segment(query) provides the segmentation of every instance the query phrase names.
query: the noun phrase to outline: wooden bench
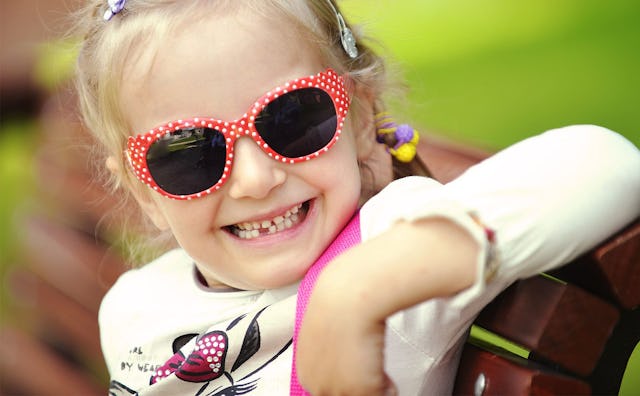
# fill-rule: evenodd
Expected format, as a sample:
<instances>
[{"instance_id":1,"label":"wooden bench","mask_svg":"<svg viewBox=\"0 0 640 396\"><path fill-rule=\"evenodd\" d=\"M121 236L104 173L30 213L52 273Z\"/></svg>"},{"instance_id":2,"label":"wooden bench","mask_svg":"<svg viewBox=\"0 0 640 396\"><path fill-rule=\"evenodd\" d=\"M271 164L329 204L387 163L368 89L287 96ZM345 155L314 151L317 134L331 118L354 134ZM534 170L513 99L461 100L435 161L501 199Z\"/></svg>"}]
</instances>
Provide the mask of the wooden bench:
<instances>
[{"instance_id":1,"label":"wooden bench","mask_svg":"<svg viewBox=\"0 0 640 396\"><path fill-rule=\"evenodd\" d=\"M101 218L116 203L101 187L92 182L86 169L87 157L85 151L76 149L89 142L82 139L83 131L75 117L74 103L71 96L64 92L50 100L40 116L43 123L43 150L36 158L42 189L39 194L49 210L36 210L22 218L23 261L12 266L5 283L17 314L0 328L0 390L5 394L59 395L64 394L102 395L107 393L108 380L99 345L97 315L99 303L105 292L126 267L111 235L115 229L96 227ZM640 299L640 266L640 223L637 221L588 254L548 276L539 276L516 283L497 298L478 317L476 324L515 342L530 351L527 359L478 339L470 340L464 351L454 391L459 394L575 394L616 393L629 355L637 343L640 332L637 306ZM436 177L443 182L451 180L468 167L486 157L488 153L426 137L419 149Z\"/></svg>"},{"instance_id":2,"label":"wooden bench","mask_svg":"<svg viewBox=\"0 0 640 396\"><path fill-rule=\"evenodd\" d=\"M456 393L489 395L508 394L617 394L630 356L640 339L640 312L637 308L640 301L640 222L636 221L593 251L566 266L551 272L549 276L542 275L517 282L506 290L481 312L476 321L477 325L530 350L528 361L474 339L465 350L457 377ZM625 277L618 277L621 271Z\"/></svg>"}]
</instances>

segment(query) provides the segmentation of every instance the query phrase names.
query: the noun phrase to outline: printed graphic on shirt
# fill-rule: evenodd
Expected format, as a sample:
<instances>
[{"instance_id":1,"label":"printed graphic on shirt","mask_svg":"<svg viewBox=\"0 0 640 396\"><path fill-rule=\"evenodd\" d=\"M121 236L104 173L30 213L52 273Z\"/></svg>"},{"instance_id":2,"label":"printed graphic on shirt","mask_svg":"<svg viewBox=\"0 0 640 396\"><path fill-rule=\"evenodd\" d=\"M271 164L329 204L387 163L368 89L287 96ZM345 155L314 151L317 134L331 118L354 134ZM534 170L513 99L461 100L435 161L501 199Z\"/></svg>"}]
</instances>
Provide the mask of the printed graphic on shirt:
<instances>
[{"instance_id":1,"label":"printed graphic on shirt","mask_svg":"<svg viewBox=\"0 0 640 396\"><path fill-rule=\"evenodd\" d=\"M284 337L280 336L281 332L277 330L269 334L269 324L260 321L271 306L266 306L253 315L245 314L231 321L224 330L211 328L203 334L186 334L176 338L172 344L173 356L163 364L155 369L149 380L149 390L164 386L172 391L178 391L182 394L205 395L209 396L220 395L245 395L259 388L263 369L274 361L292 345L290 332ZM138 393L125 384L115 380L110 385L110 395L137 395ZM268 350L261 350L263 342L262 338L265 332L269 335L274 335L283 339L275 344L270 339ZM233 345L241 346L230 352L230 339L237 342Z\"/></svg>"}]
</instances>

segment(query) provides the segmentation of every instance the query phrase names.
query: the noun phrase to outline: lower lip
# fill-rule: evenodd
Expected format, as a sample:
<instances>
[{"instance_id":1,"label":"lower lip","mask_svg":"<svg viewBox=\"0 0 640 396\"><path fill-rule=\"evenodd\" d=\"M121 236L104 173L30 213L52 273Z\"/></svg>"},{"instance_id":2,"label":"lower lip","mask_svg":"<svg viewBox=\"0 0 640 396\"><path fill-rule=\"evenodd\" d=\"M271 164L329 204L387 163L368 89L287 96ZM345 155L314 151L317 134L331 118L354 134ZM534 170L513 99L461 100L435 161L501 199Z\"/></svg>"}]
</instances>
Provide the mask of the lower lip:
<instances>
[{"instance_id":1,"label":"lower lip","mask_svg":"<svg viewBox=\"0 0 640 396\"><path fill-rule=\"evenodd\" d=\"M275 244L279 244L296 238L300 234L304 232L312 223L316 215L315 199L309 201L307 211L304 217L301 221L290 228L271 234L265 234L255 238L247 239L243 239L229 233L235 241L244 245L249 245L253 247L271 247Z\"/></svg>"}]
</instances>

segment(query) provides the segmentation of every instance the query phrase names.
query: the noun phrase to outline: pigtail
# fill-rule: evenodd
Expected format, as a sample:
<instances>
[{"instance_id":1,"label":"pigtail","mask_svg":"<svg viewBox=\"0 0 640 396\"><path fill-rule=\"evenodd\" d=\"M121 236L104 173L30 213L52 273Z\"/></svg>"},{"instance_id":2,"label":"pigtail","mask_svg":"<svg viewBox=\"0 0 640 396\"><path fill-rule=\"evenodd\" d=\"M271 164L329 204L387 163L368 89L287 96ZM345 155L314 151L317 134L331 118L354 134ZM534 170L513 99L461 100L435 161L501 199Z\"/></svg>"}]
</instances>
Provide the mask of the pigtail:
<instances>
[{"instance_id":1,"label":"pigtail","mask_svg":"<svg viewBox=\"0 0 640 396\"><path fill-rule=\"evenodd\" d=\"M426 165L417 153L417 148L420 137L420 133L416 130L407 124L397 124L387 112L380 112L375 115L375 120L376 138L378 142L385 145L392 158L392 164L393 178L397 179L408 176L413 175L432 177L431 173Z\"/></svg>"},{"instance_id":2,"label":"pigtail","mask_svg":"<svg viewBox=\"0 0 640 396\"><path fill-rule=\"evenodd\" d=\"M393 178L397 179L413 175L420 176L433 177L430 171L427 166L424 162L419 155L416 155L413 160L407 163L399 161L394 157L392 160L392 164Z\"/></svg>"}]
</instances>

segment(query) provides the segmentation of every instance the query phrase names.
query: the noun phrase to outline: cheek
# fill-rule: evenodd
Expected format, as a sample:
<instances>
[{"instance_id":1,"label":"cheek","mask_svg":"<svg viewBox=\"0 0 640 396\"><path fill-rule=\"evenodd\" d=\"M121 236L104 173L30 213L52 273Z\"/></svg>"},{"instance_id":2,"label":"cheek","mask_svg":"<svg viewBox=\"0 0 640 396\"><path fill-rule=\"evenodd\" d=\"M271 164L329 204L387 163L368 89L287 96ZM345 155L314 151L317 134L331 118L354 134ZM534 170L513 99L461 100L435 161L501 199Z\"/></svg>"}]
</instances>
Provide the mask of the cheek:
<instances>
[{"instance_id":1,"label":"cheek","mask_svg":"<svg viewBox=\"0 0 640 396\"><path fill-rule=\"evenodd\" d=\"M361 187L361 182L360 171L358 163L357 152L355 139L353 139L352 135L349 131L344 134L342 138L326 158L326 165L330 170L327 171L331 176L332 185L328 187L338 190L335 193L340 195L346 207L352 207L357 203L360 197Z\"/></svg>"},{"instance_id":2,"label":"cheek","mask_svg":"<svg viewBox=\"0 0 640 396\"><path fill-rule=\"evenodd\" d=\"M355 153L361 186L361 204L363 203L374 194L378 192L393 180L393 171L391 158L384 145L378 143L375 139L375 132L368 123L363 123L358 129L353 119L349 119L343 135L351 148Z\"/></svg>"},{"instance_id":3,"label":"cheek","mask_svg":"<svg viewBox=\"0 0 640 396\"><path fill-rule=\"evenodd\" d=\"M341 147L342 155L342 164L343 168L336 167L336 171L341 176L344 172L344 177L352 182L357 180L358 190L362 182L361 178L360 165L363 161L359 156L359 149L358 145L359 141L355 136L355 132L349 129L343 133L343 147Z\"/></svg>"},{"instance_id":4,"label":"cheek","mask_svg":"<svg viewBox=\"0 0 640 396\"><path fill-rule=\"evenodd\" d=\"M215 217L219 204L213 195L206 197L190 201L182 201L166 199L162 206L162 210L171 231L178 240L196 239L197 233L207 230Z\"/></svg>"}]
</instances>

